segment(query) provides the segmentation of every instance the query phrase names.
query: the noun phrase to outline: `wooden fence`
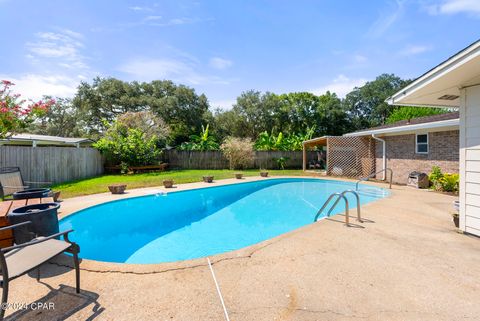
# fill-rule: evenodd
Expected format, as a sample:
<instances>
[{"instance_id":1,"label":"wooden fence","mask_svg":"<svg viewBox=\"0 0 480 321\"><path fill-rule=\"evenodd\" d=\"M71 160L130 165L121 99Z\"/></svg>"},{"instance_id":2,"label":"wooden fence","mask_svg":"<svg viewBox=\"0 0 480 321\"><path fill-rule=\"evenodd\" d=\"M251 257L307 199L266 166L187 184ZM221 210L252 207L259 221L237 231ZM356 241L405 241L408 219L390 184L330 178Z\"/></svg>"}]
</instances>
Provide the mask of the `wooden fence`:
<instances>
[{"instance_id":1,"label":"wooden fence","mask_svg":"<svg viewBox=\"0 0 480 321\"><path fill-rule=\"evenodd\" d=\"M44 147L18 146L0 146L0 167L15 166L20 168L22 173L23 179L27 181L60 183L73 180L86 178L102 174L104 169L103 166L103 158L99 152L93 148L57 147Z\"/></svg>"},{"instance_id":2,"label":"wooden fence","mask_svg":"<svg viewBox=\"0 0 480 321\"><path fill-rule=\"evenodd\" d=\"M164 151L163 160L168 163L170 168L191 169L225 169L229 167L228 161L220 151L191 151L170 150ZM302 169L302 151L256 151L254 157L254 161L251 167L252 168L277 169L279 166L276 160L282 157L287 158L285 168L289 168ZM313 159L317 156L316 152L308 152L308 159Z\"/></svg>"}]
</instances>

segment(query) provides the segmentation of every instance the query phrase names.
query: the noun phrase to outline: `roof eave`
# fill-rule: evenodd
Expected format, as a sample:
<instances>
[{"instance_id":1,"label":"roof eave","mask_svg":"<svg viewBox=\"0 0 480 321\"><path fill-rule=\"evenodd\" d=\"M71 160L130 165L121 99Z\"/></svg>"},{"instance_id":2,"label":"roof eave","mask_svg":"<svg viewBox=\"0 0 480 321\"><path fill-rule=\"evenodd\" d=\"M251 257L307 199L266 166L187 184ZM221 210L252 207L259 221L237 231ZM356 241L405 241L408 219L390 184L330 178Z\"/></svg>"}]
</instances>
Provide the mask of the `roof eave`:
<instances>
[{"instance_id":1,"label":"roof eave","mask_svg":"<svg viewBox=\"0 0 480 321\"><path fill-rule=\"evenodd\" d=\"M411 83L396 93L386 99L385 102L391 105L404 106L429 107L458 108L458 105L435 105L427 104L405 103L397 103L409 96L419 89L427 85L432 81L442 76L463 63L469 60L470 58L480 54L480 39L472 44L425 73L416 79Z\"/></svg>"},{"instance_id":2,"label":"roof eave","mask_svg":"<svg viewBox=\"0 0 480 321\"><path fill-rule=\"evenodd\" d=\"M455 127L459 126L459 118L441 121L426 123L417 124L386 128L370 130L363 131L344 134L344 136L350 137L355 136L364 136L388 134L400 134L404 132L433 129L437 129Z\"/></svg>"}]
</instances>

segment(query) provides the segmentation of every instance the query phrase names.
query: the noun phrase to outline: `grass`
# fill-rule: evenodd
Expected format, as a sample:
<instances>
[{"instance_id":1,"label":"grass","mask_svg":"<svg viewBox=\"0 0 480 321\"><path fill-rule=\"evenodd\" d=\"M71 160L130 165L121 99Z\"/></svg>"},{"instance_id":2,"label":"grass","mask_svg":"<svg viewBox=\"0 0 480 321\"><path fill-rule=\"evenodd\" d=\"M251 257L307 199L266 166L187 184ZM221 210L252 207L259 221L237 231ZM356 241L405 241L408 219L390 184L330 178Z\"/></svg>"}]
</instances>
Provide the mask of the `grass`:
<instances>
[{"instance_id":1,"label":"grass","mask_svg":"<svg viewBox=\"0 0 480 321\"><path fill-rule=\"evenodd\" d=\"M105 175L92 178L55 185L53 189L61 191L61 197L64 198L100 193L108 191L108 185L120 183L126 183L128 189L157 186L163 185L163 179L173 179L175 184L179 184L197 182L201 181L203 175L213 175L217 181L219 179L233 178L235 172L240 172L247 176L259 176L259 170L232 171L234 170L172 170L170 171L128 175ZM284 175L299 176L306 175L302 170L269 170L269 175L274 176Z\"/></svg>"}]
</instances>

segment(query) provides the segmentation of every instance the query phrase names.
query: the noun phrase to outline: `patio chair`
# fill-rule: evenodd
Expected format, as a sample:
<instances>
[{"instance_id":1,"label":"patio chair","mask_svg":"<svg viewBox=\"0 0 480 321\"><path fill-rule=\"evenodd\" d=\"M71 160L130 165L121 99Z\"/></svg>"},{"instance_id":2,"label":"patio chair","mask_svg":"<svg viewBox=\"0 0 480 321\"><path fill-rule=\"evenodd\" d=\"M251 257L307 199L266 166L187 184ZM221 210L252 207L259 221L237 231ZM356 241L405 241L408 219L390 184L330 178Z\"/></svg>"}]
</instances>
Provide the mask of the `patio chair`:
<instances>
[{"instance_id":1,"label":"patio chair","mask_svg":"<svg viewBox=\"0 0 480 321\"><path fill-rule=\"evenodd\" d=\"M37 282L40 278L39 266L65 251L72 254L75 268L76 286L76 293L80 293L80 275L78 254L80 250L79 246L68 239L68 234L73 230L69 230L44 237L38 237L28 242L0 249L0 264L1 274L0 285L2 288L2 298L0 312L0 321L3 319L7 305L9 286L10 281L23 275L37 268ZM27 224L32 224L28 221L6 227L0 228L0 232L8 229L12 229ZM59 240L59 236L64 236L64 240Z\"/></svg>"},{"instance_id":2,"label":"patio chair","mask_svg":"<svg viewBox=\"0 0 480 321\"><path fill-rule=\"evenodd\" d=\"M38 182L24 181L19 167L4 167L0 169L0 197L3 201L7 195L9 196L18 191L22 191L31 188L31 185L50 185L52 182Z\"/></svg>"}]
</instances>

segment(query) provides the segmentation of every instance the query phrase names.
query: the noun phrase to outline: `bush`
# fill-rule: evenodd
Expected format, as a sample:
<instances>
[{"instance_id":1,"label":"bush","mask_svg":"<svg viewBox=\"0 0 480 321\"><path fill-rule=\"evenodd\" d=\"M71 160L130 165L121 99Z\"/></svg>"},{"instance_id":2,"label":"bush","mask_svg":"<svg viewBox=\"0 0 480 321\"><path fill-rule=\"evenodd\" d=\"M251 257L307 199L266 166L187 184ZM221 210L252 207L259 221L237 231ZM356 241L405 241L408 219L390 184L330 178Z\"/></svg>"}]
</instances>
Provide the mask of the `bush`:
<instances>
[{"instance_id":1,"label":"bush","mask_svg":"<svg viewBox=\"0 0 480 321\"><path fill-rule=\"evenodd\" d=\"M126 172L129 166L137 166L150 165L155 163L161 151L157 146L157 141L156 137L151 137L149 140L144 133L137 129L128 129L126 135L109 135L101 139L93 145L96 148L106 157L107 162L113 165L120 165L122 169L122 172Z\"/></svg>"},{"instance_id":2,"label":"bush","mask_svg":"<svg viewBox=\"0 0 480 321\"><path fill-rule=\"evenodd\" d=\"M433 166L430 174L429 175L429 179L431 183L433 189L437 191L452 192L458 193L459 187L459 174L442 173L441 169L437 166Z\"/></svg>"},{"instance_id":3,"label":"bush","mask_svg":"<svg viewBox=\"0 0 480 321\"><path fill-rule=\"evenodd\" d=\"M254 155L253 144L250 139L246 138L227 137L223 143L220 148L225 157L228 159L230 169L244 169L249 167L253 163Z\"/></svg>"},{"instance_id":4,"label":"bush","mask_svg":"<svg viewBox=\"0 0 480 321\"><path fill-rule=\"evenodd\" d=\"M106 158L107 162L112 165L120 165L123 173L127 171L129 166L136 166L151 165L156 163L161 152L159 145L161 141L165 141L168 132L168 128L161 119L147 112L141 112L137 113L128 113L121 116L107 130L104 137L94 144L93 146L102 152Z\"/></svg>"},{"instance_id":5,"label":"bush","mask_svg":"<svg viewBox=\"0 0 480 321\"><path fill-rule=\"evenodd\" d=\"M284 170L287 162L289 159L289 157L278 157L280 158L276 158L275 160L279 168L279 169Z\"/></svg>"}]
</instances>

